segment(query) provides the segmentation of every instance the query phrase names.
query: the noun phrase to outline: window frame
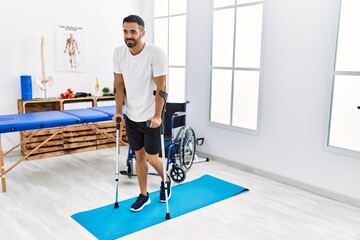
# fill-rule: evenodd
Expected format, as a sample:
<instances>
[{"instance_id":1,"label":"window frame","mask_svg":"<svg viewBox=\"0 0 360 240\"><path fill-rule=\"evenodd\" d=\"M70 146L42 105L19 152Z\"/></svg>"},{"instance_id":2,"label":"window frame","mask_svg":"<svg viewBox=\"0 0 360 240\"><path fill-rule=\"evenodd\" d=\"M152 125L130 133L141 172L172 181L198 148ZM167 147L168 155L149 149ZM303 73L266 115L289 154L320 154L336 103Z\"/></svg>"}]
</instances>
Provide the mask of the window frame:
<instances>
[{"instance_id":1,"label":"window frame","mask_svg":"<svg viewBox=\"0 0 360 240\"><path fill-rule=\"evenodd\" d=\"M170 14L170 4L171 0L167 0L167 15L157 16L155 16L155 1L157 0L154 0L153 23L154 28L156 26L155 21L158 19L167 19L167 47L166 51L168 68L167 71L167 92L170 93L170 90L171 82L169 77L170 73L170 69L183 69L184 71L184 87L183 91L184 93L183 100L185 103L186 99L186 92L187 70L187 50L188 28L187 26L188 22L188 17L187 19L188 7L187 0L183 0L186 2L186 6L185 13L182 13ZM170 19L175 17L179 17L180 16L185 16L185 31L186 35L184 40L185 40L185 49L184 58L185 56L184 62L185 60L184 65L170 65ZM153 41L155 44L155 36L153 36Z\"/></svg>"},{"instance_id":2,"label":"window frame","mask_svg":"<svg viewBox=\"0 0 360 240\"><path fill-rule=\"evenodd\" d=\"M209 101L209 106L208 125L232 131L249 134L251 135L260 136L261 128L261 120L262 98L263 78L264 46L264 34L266 26L266 8L267 4L265 0L256 1L249 3L243 3L237 4L238 0L235 0L235 4L221 7L213 7L212 11L212 15L211 50L210 68ZM262 5L262 17L261 21L262 25L260 43L261 41L260 52L260 62L258 68L238 67L235 66L236 35L237 7L244 7L251 6L253 5ZM259 83L257 109L257 115L256 130L232 125L233 111L234 87L235 71L257 71L259 74ZM213 39L214 13L216 10L229 9L231 8L234 9L234 26L233 46L232 67L221 67L213 66ZM231 105L230 118L230 124L226 124L215 122L211 120L212 98L211 98L213 90L212 89L212 73L213 69L228 70L232 71Z\"/></svg>"},{"instance_id":3,"label":"window frame","mask_svg":"<svg viewBox=\"0 0 360 240\"><path fill-rule=\"evenodd\" d=\"M333 111L332 109L333 107L333 98L335 90L335 76L360 76L360 71L347 71L339 70L341 71L336 70L336 66L337 54L339 38L340 29L341 11L341 2L340 0L339 9L337 15L336 38L336 42L332 62L332 68L329 74L329 79L331 79L331 84L329 84L328 95L328 104L329 102L328 109L326 115L327 115L326 120L325 126L326 126L323 143L324 150L334 153L357 158L360 158L360 149L358 151L342 147L330 145L330 134Z\"/></svg>"}]
</instances>

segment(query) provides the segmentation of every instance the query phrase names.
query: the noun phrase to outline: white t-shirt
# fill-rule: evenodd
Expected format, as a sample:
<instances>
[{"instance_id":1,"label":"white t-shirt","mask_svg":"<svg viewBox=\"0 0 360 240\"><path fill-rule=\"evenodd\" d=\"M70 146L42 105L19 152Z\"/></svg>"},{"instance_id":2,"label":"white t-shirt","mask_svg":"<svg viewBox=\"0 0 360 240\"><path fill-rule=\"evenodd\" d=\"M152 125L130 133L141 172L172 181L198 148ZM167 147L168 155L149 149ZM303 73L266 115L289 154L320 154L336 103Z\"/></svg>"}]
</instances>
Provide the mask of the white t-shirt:
<instances>
[{"instance_id":1,"label":"white t-shirt","mask_svg":"<svg viewBox=\"0 0 360 240\"><path fill-rule=\"evenodd\" d=\"M155 97L152 92L156 89L156 85L152 78L155 77L166 75L167 71L167 62L165 54L159 47L146 43L143 50L137 55L132 55L129 48L125 45L118 47L114 50L113 61L113 69L114 73L122 74L123 76L126 92L125 101L126 113L127 117L136 122L141 122L146 121L154 115L155 111Z\"/></svg>"}]
</instances>

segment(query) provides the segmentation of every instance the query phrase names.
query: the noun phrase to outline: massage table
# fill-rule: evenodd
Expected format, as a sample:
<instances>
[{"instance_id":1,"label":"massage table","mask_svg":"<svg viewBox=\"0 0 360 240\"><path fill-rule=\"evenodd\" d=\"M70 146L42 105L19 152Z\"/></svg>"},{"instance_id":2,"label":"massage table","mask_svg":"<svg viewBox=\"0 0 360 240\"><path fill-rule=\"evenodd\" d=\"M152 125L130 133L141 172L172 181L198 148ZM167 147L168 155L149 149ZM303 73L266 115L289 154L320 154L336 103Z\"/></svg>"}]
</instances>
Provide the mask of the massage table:
<instances>
[{"instance_id":1,"label":"massage table","mask_svg":"<svg viewBox=\"0 0 360 240\"><path fill-rule=\"evenodd\" d=\"M20 163L27 159L27 157L49 141L60 132L64 130L67 126L84 125L97 132L106 136L116 142L116 138L112 135L103 130L98 128L94 123L106 121L111 121L113 116L115 113L115 106L102 106L100 107L95 107L79 109L75 109L60 111L53 111L39 112L20 114L0 115L0 172L2 187L2 191L6 193L6 175ZM56 128L55 132L44 140L36 147L27 153L6 170L5 168L5 156L16 148L30 139L39 131L47 128ZM28 130L37 130L8 151L4 153L2 147L1 134L12 132L26 131ZM121 144L126 145L128 144L120 140Z\"/></svg>"}]
</instances>

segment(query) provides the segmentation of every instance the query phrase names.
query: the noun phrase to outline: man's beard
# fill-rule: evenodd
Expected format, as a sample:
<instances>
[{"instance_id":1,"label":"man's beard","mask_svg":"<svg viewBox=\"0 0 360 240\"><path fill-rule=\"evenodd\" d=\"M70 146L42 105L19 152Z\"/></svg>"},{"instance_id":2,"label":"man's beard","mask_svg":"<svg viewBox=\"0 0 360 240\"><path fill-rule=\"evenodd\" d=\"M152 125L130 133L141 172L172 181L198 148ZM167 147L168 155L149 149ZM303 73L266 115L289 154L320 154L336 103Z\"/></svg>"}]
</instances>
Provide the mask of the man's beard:
<instances>
[{"instance_id":1,"label":"man's beard","mask_svg":"<svg viewBox=\"0 0 360 240\"><path fill-rule=\"evenodd\" d=\"M130 48L133 48L138 45L138 41L137 40L128 38L128 39L125 40L126 45ZM128 42L128 40L132 40L134 42Z\"/></svg>"}]
</instances>

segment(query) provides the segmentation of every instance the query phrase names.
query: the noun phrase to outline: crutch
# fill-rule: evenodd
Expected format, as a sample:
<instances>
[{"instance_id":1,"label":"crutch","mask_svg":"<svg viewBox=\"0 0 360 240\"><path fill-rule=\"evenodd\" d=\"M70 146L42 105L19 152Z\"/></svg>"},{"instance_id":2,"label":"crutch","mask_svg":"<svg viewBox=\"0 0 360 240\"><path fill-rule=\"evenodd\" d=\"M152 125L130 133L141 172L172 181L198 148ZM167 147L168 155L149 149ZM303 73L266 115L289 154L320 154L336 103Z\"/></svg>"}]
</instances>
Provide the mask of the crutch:
<instances>
[{"instance_id":1,"label":"crutch","mask_svg":"<svg viewBox=\"0 0 360 240\"><path fill-rule=\"evenodd\" d=\"M166 208L166 219L170 219L170 213L168 200L167 181L166 182L167 176L167 167L165 155L164 136L164 119L166 108L166 103L168 94L165 92L160 90L159 95L164 99L164 103L162 111L162 122L160 127L161 145L162 156L163 168L163 175L165 192ZM150 125L150 121L147 121L146 123L149 128ZM154 90L154 96L156 92Z\"/></svg>"},{"instance_id":2,"label":"crutch","mask_svg":"<svg viewBox=\"0 0 360 240\"><path fill-rule=\"evenodd\" d=\"M115 174L116 188L116 194L114 208L118 208L119 207L118 202L118 194L119 176L119 164L120 150L119 143L120 133L120 129L121 117L117 117L116 120L116 157L116 170Z\"/></svg>"}]
</instances>

